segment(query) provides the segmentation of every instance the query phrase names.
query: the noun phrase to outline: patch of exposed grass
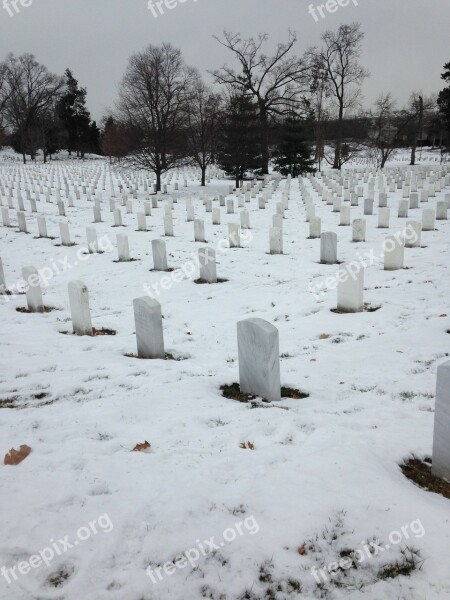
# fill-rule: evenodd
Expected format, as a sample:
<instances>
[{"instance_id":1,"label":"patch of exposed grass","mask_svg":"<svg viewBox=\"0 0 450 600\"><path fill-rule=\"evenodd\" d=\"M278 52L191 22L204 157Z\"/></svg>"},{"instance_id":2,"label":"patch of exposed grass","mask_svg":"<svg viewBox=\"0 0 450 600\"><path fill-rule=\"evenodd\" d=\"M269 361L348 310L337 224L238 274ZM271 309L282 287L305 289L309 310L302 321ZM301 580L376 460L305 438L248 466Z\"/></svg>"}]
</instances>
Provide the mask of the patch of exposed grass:
<instances>
[{"instance_id":1,"label":"patch of exposed grass","mask_svg":"<svg viewBox=\"0 0 450 600\"><path fill-rule=\"evenodd\" d=\"M450 482L435 476L431 470L432 460L429 456L422 460L413 456L400 465L401 470L406 477L425 490L439 494L450 500Z\"/></svg>"}]
</instances>

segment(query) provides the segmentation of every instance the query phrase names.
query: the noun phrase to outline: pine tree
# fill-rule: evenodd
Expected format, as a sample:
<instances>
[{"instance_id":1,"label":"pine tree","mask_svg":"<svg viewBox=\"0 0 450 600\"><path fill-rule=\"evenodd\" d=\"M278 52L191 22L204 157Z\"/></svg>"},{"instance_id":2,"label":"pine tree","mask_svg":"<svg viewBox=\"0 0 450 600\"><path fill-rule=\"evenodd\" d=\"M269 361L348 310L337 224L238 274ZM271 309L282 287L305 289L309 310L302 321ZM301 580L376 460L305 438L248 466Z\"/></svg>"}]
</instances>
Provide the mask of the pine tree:
<instances>
[{"instance_id":1,"label":"pine tree","mask_svg":"<svg viewBox=\"0 0 450 600\"><path fill-rule=\"evenodd\" d=\"M125 133L120 123L117 123L112 116L109 116L104 123L104 127L101 142L101 149L104 155L109 157L111 164L114 157L119 159L126 156L128 147Z\"/></svg>"},{"instance_id":2,"label":"pine tree","mask_svg":"<svg viewBox=\"0 0 450 600\"><path fill-rule=\"evenodd\" d=\"M78 82L74 77L69 68L65 71L66 85L66 89L59 103L58 110L59 117L66 131L67 139L67 147L70 156L73 151L76 151L77 155L83 157L90 139L90 125L91 123L90 114L86 106L86 98L87 92L85 88L80 88Z\"/></svg>"},{"instance_id":3,"label":"pine tree","mask_svg":"<svg viewBox=\"0 0 450 600\"><path fill-rule=\"evenodd\" d=\"M290 175L293 177L315 171L311 148L305 139L304 126L303 122L297 114L293 113L288 116L283 124L281 138L277 149L274 154L274 166L275 170L286 176Z\"/></svg>"},{"instance_id":4,"label":"pine tree","mask_svg":"<svg viewBox=\"0 0 450 600\"><path fill-rule=\"evenodd\" d=\"M439 111L444 125L447 136L447 145L450 146L450 62L444 65L445 72L440 77L449 84L448 86L442 90L439 94L437 102L439 107Z\"/></svg>"},{"instance_id":5,"label":"pine tree","mask_svg":"<svg viewBox=\"0 0 450 600\"><path fill-rule=\"evenodd\" d=\"M239 187L239 181L243 179L246 171L260 168L261 164L259 137L259 124L257 110L255 105L251 98L244 94L237 94L231 97L221 117L217 160L222 169L229 175L234 175L236 182L236 187Z\"/></svg>"}]
</instances>

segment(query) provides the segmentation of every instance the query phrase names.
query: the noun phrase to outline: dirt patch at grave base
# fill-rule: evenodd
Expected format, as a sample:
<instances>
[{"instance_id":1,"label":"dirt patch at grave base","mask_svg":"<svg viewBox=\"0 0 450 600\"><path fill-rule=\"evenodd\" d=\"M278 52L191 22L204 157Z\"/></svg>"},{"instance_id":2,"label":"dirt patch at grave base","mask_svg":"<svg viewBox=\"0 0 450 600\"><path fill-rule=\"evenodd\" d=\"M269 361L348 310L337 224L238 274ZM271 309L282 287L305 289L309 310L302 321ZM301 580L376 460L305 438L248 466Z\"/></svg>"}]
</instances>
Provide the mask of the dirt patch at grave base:
<instances>
[{"instance_id":1,"label":"dirt patch at grave base","mask_svg":"<svg viewBox=\"0 0 450 600\"><path fill-rule=\"evenodd\" d=\"M130 258L130 259L126 261L114 260L112 262L117 264L124 263L140 261L141 259L134 258Z\"/></svg>"},{"instance_id":2,"label":"dirt patch at grave base","mask_svg":"<svg viewBox=\"0 0 450 600\"><path fill-rule=\"evenodd\" d=\"M164 360L171 360L179 362L180 361L187 360L187 358L189 357L180 355L181 356L176 356L171 353L166 352ZM134 353L125 353L124 356L128 358L132 358L140 360L162 360L160 359L145 359L141 357Z\"/></svg>"},{"instance_id":3,"label":"dirt patch at grave base","mask_svg":"<svg viewBox=\"0 0 450 600\"><path fill-rule=\"evenodd\" d=\"M112 329L104 328L99 329L93 328L93 336L115 336L117 333L117 331ZM71 331L63 330L65 331L60 331L58 332L64 335L74 335L72 336L78 335ZM91 336L85 336L88 337L93 337ZM85 337L83 336L78 336L81 337Z\"/></svg>"},{"instance_id":4,"label":"dirt patch at grave base","mask_svg":"<svg viewBox=\"0 0 450 600\"><path fill-rule=\"evenodd\" d=\"M51 313L49 312L61 310L60 308L52 307L48 306L44 306L42 311L32 311L27 308L23 307L18 307L17 306L16 311L21 313L28 314Z\"/></svg>"},{"instance_id":5,"label":"dirt patch at grave base","mask_svg":"<svg viewBox=\"0 0 450 600\"><path fill-rule=\"evenodd\" d=\"M240 402L247 403L258 398L255 395L241 392L239 383L234 383L232 384L219 386L222 394L225 398L236 400ZM281 399L303 399L309 397L309 394L300 390L281 386ZM261 399L265 403L271 403L267 399Z\"/></svg>"},{"instance_id":6,"label":"dirt patch at grave base","mask_svg":"<svg viewBox=\"0 0 450 600\"><path fill-rule=\"evenodd\" d=\"M162 271L154 269L150 269L150 272L158 272L162 273L169 272L174 272L175 270L175 268L169 268L165 271Z\"/></svg>"},{"instance_id":7,"label":"dirt patch at grave base","mask_svg":"<svg viewBox=\"0 0 450 600\"><path fill-rule=\"evenodd\" d=\"M93 329L93 335L96 336L114 336L117 334L116 330L105 328L98 329L94 328Z\"/></svg>"},{"instance_id":8,"label":"dirt patch at grave base","mask_svg":"<svg viewBox=\"0 0 450 600\"><path fill-rule=\"evenodd\" d=\"M363 311L359 311L362 312L375 312L381 309L381 305L375 306L365 303L363 307ZM352 311L343 311L336 308L330 309L332 313L338 314L354 314L354 312Z\"/></svg>"},{"instance_id":9,"label":"dirt patch at grave base","mask_svg":"<svg viewBox=\"0 0 450 600\"><path fill-rule=\"evenodd\" d=\"M446 498L450 499L450 482L435 476L432 474L431 469L432 459L429 457L422 459L416 457L412 457L404 462L400 467L404 475L410 480L423 489L442 495Z\"/></svg>"},{"instance_id":10,"label":"dirt patch at grave base","mask_svg":"<svg viewBox=\"0 0 450 600\"><path fill-rule=\"evenodd\" d=\"M213 284L203 279L200 278L193 281L195 282L193 283L202 285L204 284L211 285L213 285ZM216 283L222 283L230 281L227 279L218 278Z\"/></svg>"}]
</instances>

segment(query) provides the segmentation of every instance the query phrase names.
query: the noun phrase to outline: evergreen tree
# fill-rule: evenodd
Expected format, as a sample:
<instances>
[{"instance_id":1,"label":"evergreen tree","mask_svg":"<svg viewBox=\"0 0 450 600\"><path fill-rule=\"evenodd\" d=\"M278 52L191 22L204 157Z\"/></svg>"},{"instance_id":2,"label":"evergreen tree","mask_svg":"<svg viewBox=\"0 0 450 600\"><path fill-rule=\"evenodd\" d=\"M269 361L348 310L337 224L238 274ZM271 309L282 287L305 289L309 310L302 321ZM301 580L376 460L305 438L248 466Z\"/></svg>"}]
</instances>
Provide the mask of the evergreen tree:
<instances>
[{"instance_id":1,"label":"evergreen tree","mask_svg":"<svg viewBox=\"0 0 450 600\"><path fill-rule=\"evenodd\" d=\"M274 169L285 176L290 175L293 177L315 171L312 155L312 149L305 139L304 124L297 114L293 113L288 116L283 124L281 138L277 148L274 154Z\"/></svg>"},{"instance_id":2,"label":"evergreen tree","mask_svg":"<svg viewBox=\"0 0 450 600\"><path fill-rule=\"evenodd\" d=\"M101 149L103 154L109 157L111 163L113 158L119 159L124 157L127 153L128 147L126 135L120 123L116 122L112 116L109 116L104 123L104 127L101 142Z\"/></svg>"},{"instance_id":3,"label":"evergreen tree","mask_svg":"<svg viewBox=\"0 0 450 600\"><path fill-rule=\"evenodd\" d=\"M78 82L74 77L69 68L65 73L65 91L58 105L58 114L67 135L67 148L71 156L72 151L76 151L77 155L83 157L90 139L90 125L91 123L90 114L86 106L86 98L87 92L85 88L80 88Z\"/></svg>"},{"instance_id":4,"label":"evergreen tree","mask_svg":"<svg viewBox=\"0 0 450 600\"><path fill-rule=\"evenodd\" d=\"M448 86L442 90L439 94L437 102L439 107L440 114L444 125L447 136L447 145L450 145L450 62L444 65L445 72L440 76L444 81L448 83Z\"/></svg>"},{"instance_id":5,"label":"evergreen tree","mask_svg":"<svg viewBox=\"0 0 450 600\"><path fill-rule=\"evenodd\" d=\"M239 181L243 179L246 171L261 168L261 162L259 132L259 125L257 109L251 98L244 94L236 94L230 98L224 111L221 116L217 161L226 174L235 176L236 187L239 187Z\"/></svg>"}]
</instances>

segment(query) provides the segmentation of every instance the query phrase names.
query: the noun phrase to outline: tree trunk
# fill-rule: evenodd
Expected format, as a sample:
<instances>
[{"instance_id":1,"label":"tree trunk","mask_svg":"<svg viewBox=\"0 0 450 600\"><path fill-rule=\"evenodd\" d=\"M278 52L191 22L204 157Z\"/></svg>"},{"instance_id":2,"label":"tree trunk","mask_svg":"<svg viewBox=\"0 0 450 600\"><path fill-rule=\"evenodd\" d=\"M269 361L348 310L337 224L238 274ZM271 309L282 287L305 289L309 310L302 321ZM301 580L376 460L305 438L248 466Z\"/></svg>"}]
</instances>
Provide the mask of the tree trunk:
<instances>
[{"instance_id":1,"label":"tree trunk","mask_svg":"<svg viewBox=\"0 0 450 600\"><path fill-rule=\"evenodd\" d=\"M343 105L341 100L340 103L339 109L338 128L338 132L334 160L333 168L341 170L341 158L342 136L343 114Z\"/></svg>"},{"instance_id":2,"label":"tree trunk","mask_svg":"<svg viewBox=\"0 0 450 600\"><path fill-rule=\"evenodd\" d=\"M26 164L26 155L24 151L22 154L23 159L23 163Z\"/></svg>"},{"instance_id":3,"label":"tree trunk","mask_svg":"<svg viewBox=\"0 0 450 600\"><path fill-rule=\"evenodd\" d=\"M201 186L204 187L206 186L206 167L202 166L201 169L202 174L201 179Z\"/></svg>"},{"instance_id":4,"label":"tree trunk","mask_svg":"<svg viewBox=\"0 0 450 600\"><path fill-rule=\"evenodd\" d=\"M266 109L264 105L260 103L259 110L260 110L259 115L261 132L261 162L262 174L269 174L269 128L268 117Z\"/></svg>"},{"instance_id":5,"label":"tree trunk","mask_svg":"<svg viewBox=\"0 0 450 600\"><path fill-rule=\"evenodd\" d=\"M415 165L416 157L417 141L418 137L422 138L423 120L423 115L424 111L423 100L422 96L419 96L419 115L418 126L414 138L412 148L410 165L412 166Z\"/></svg>"},{"instance_id":6,"label":"tree trunk","mask_svg":"<svg viewBox=\"0 0 450 600\"><path fill-rule=\"evenodd\" d=\"M156 171L157 182L156 183L156 190L157 192L161 191L161 171L157 170L159 171Z\"/></svg>"}]
</instances>

